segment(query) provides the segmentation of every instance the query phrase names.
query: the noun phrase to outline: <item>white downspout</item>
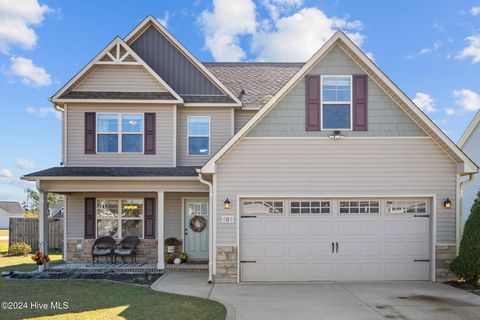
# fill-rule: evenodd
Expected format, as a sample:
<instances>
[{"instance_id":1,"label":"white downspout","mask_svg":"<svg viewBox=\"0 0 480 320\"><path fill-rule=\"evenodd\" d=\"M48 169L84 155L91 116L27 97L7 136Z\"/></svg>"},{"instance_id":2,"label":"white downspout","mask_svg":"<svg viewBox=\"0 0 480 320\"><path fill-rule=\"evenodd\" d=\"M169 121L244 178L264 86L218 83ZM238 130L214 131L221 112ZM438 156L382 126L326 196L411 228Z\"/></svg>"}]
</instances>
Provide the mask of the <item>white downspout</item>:
<instances>
[{"instance_id":1,"label":"white downspout","mask_svg":"<svg viewBox=\"0 0 480 320\"><path fill-rule=\"evenodd\" d=\"M460 210L457 214L457 225L456 252L458 256L460 244L462 238L463 230L464 218L463 209L464 211L463 204L463 187L467 184L473 181L473 173L469 173L471 174L468 174L468 179L459 183L458 194L457 210Z\"/></svg>"},{"instance_id":2,"label":"white downspout","mask_svg":"<svg viewBox=\"0 0 480 320\"><path fill-rule=\"evenodd\" d=\"M209 268L208 282L211 283L213 279L213 271L212 273L213 267L213 234L212 230L213 220L212 214L211 214L213 210L213 200L212 202L213 194L213 187L212 183L204 179L200 171L200 169L197 169L198 176L201 183L206 184L209 188L209 217L208 221L209 231L209 265L208 270Z\"/></svg>"}]
</instances>

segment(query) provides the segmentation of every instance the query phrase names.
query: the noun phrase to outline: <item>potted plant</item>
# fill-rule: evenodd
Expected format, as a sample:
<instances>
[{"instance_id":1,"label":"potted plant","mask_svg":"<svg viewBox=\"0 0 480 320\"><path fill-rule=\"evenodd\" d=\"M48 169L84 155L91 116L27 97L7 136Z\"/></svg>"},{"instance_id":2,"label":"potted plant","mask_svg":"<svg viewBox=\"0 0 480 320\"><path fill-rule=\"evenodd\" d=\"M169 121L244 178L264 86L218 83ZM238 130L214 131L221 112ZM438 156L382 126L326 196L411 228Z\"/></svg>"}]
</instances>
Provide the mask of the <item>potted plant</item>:
<instances>
[{"instance_id":1,"label":"potted plant","mask_svg":"<svg viewBox=\"0 0 480 320\"><path fill-rule=\"evenodd\" d=\"M39 266L39 270L40 272L43 271L44 267L44 265L48 263L50 260L48 254L42 254L44 253L37 251L39 252L37 252L31 256L32 260Z\"/></svg>"},{"instance_id":2,"label":"potted plant","mask_svg":"<svg viewBox=\"0 0 480 320\"><path fill-rule=\"evenodd\" d=\"M172 237L171 238L167 238L165 241L165 245L167 248L167 252L170 253L175 253L176 249L176 245L177 247L180 243L181 242L177 239Z\"/></svg>"},{"instance_id":3,"label":"potted plant","mask_svg":"<svg viewBox=\"0 0 480 320\"><path fill-rule=\"evenodd\" d=\"M169 264L173 264L176 257L177 256L173 253L165 253L164 258L166 263Z\"/></svg>"},{"instance_id":4,"label":"potted plant","mask_svg":"<svg viewBox=\"0 0 480 320\"><path fill-rule=\"evenodd\" d=\"M179 258L180 258L182 263L183 263L187 262L188 256L188 254L184 252L183 252L179 254Z\"/></svg>"}]
</instances>

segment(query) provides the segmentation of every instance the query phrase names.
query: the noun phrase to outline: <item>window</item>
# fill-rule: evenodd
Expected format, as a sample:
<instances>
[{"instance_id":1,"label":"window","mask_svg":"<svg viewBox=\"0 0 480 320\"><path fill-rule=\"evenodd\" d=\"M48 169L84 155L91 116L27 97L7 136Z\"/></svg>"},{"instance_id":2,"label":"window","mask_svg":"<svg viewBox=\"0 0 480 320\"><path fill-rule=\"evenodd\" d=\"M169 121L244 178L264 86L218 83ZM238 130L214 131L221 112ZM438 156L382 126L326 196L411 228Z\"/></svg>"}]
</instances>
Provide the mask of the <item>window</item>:
<instances>
[{"instance_id":1,"label":"window","mask_svg":"<svg viewBox=\"0 0 480 320\"><path fill-rule=\"evenodd\" d=\"M290 213L293 214L330 214L331 210L331 205L330 201L311 200L304 200L300 201L290 201Z\"/></svg>"},{"instance_id":2,"label":"window","mask_svg":"<svg viewBox=\"0 0 480 320\"><path fill-rule=\"evenodd\" d=\"M97 114L97 152L102 153L116 153L120 152L125 153L139 153L143 152L143 134L144 130L143 125L144 121L143 114Z\"/></svg>"},{"instance_id":3,"label":"window","mask_svg":"<svg viewBox=\"0 0 480 320\"><path fill-rule=\"evenodd\" d=\"M340 204L340 214L379 214L380 210L380 202L378 201L361 200L357 201L340 201L339 206Z\"/></svg>"},{"instance_id":4,"label":"window","mask_svg":"<svg viewBox=\"0 0 480 320\"><path fill-rule=\"evenodd\" d=\"M413 214L427 214L427 202L423 200L390 200L386 202L386 214L392 215Z\"/></svg>"},{"instance_id":5,"label":"window","mask_svg":"<svg viewBox=\"0 0 480 320\"><path fill-rule=\"evenodd\" d=\"M284 210L284 201L268 200L250 200L248 201L244 201L243 204L242 213L247 214L283 214Z\"/></svg>"},{"instance_id":6,"label":"window","mask_svg":"<svg viewBox=\"0 0 480 320\"><path fill-rule=\"evenodd\" d=\"M210 117L206 116L189 116L188 119L188 155L209 155L210 139Z\"/></svg>"},{"instance_id":7,"label":"window","mask_svg":"<svg viewBox=\"0 0 480 320\"><path fill-rule=\"evenodd\" d=\"M96 212L97 228L97 237L104 236L111 236L115 238L121 238L132 235L141 238L143 237L143 229L144 207L142 199L97 199L97 208Z\"/></svg>"},{"instance_id":8,"label":"window","mask_svg":"<svg viewBox=\"0 0 480 320\"><path fill-rule=\"evenodd\" d=\"M321 108L322 129L343 130L348 130L352 129L352 76L321 76L322 89L321 96L322 103Z\"/></svg>"}]
</instances>

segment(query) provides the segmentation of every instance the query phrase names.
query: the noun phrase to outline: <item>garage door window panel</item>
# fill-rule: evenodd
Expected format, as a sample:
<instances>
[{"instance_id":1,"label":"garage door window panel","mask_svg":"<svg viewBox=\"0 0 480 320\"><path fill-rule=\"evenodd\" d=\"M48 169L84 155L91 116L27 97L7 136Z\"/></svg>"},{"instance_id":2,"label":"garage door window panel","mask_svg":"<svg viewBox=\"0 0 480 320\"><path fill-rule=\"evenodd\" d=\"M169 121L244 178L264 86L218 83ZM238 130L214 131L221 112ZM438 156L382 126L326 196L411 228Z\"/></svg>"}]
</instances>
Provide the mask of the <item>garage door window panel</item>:
<instances>
[{"instance_id":1,"label":"garage door window panel","mask_svg":"<svg viewBox=\"0 0 480 320\"><path fill-rule=\"evenodd\" d=\"M386 200L386 214L391 215L402 215L423 214L427 214L428 212L427 201L423 200Z\"/></svg>"},{"instance_id":2,"label":"garage door window panel","mask_svg":"<svg viewBox=\"0 0 480 320\"><path fill-rule=\"evenodd\" d=\"M340 210L340 214L345 215L380 215L380 201L376 200L373 201L369 200L355 200L353 201L340 201L339 204Z\"/></svg>"},{"instance_id":3,"label":"garage door window panel","mask_svg":"<svg viewBox=\"0 0 480 320\"><path fill-rule=\"evenodd\" d=\"M249 214L270 215L283 215L284 211L284 201L272 200L252 200L248 201L244 201L242 210L244 214Z\"/></svg>"},{"instance_id":4,"label":"garage door window panel","mask_svg":"<svg viewBox=\"0 0 480 320\"><path fill-rule=\"evenodd\" d=\"M331 202L323 200L301 200L297 201L290 201L290 214L295 215L316 215L325 214L327 215L331 213Z\"/></svg>"}]
</instances>

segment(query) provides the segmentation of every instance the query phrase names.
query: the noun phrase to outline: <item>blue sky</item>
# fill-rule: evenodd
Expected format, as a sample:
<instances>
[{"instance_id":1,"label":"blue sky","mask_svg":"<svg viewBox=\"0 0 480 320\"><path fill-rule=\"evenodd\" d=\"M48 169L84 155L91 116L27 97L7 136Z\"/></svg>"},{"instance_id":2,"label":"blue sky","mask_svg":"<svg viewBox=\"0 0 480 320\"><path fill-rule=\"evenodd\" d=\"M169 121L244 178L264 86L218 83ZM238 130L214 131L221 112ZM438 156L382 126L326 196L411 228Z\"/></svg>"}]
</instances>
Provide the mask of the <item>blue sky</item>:
<instances>
[{"instance_id":1,"label":"blue sky","mask_svg":"<svg viewBox=\"0 0 480 320\"><path fill-rule=\"evenodd\" d=\"M148 14L155 16L195 55L202 61L253 61L257 60L304 61L337 29L343 29L367 52L392 80L428 114L454 141L458 139L480 106L480 1L353 1L274 0L120 1L74 1L0 0L0 107L2 123L0 130L0 200L23 200L23 190L26 185L17 179L20 175L40 169L58 165L61 160L61 123L47 100L51 96L117 35L124 36Z\"/></svg>"}]
</instances>

